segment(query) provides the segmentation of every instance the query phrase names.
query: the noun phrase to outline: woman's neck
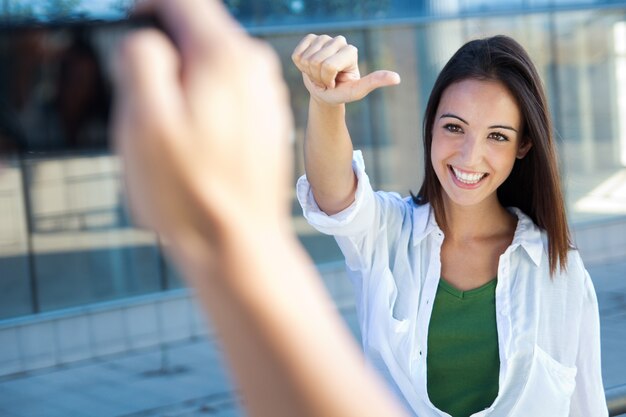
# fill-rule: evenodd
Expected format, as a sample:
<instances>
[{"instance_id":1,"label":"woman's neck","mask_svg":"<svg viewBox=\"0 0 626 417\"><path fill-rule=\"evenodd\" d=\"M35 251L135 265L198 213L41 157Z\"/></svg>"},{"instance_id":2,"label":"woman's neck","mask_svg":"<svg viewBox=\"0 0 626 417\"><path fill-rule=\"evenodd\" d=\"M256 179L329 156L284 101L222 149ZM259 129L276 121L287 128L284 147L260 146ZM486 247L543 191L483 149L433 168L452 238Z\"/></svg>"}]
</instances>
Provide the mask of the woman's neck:
<instances>
[{"instance_id":1,"label":"woman's neck","mask_svg":"<svg viewBox=\"0 0 626 417\"><path fill-rule=\"evenodd\" d=\"M477 205L469 206L461 206L451 202L444 194L445 230L446 239L457 242L465 242L480 239L488 239L497 236L508 235L513 236L517 223L516 217L503 207L496 198L485 201Z\"/></svg>"}]
</instances>

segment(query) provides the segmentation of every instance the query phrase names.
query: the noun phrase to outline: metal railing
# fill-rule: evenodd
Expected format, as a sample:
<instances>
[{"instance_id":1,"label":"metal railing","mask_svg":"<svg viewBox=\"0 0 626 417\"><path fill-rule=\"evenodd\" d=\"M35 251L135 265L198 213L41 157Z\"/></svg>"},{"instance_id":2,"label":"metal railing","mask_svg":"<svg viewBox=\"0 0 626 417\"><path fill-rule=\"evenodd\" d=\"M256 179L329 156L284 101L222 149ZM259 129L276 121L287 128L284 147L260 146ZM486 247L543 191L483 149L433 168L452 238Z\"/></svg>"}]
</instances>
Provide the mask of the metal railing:
<instances>
[{"instance_id":1,"label":"metal railing","mask_svg":"<svg viewBox=\"0 0 626 417\"><path fill-rule=\"evenodd\" d=\"M618 386L607 389L605 393L610 416L612 417L621 415L626 413L626 384Z\"/></svg>"}]
</instances>

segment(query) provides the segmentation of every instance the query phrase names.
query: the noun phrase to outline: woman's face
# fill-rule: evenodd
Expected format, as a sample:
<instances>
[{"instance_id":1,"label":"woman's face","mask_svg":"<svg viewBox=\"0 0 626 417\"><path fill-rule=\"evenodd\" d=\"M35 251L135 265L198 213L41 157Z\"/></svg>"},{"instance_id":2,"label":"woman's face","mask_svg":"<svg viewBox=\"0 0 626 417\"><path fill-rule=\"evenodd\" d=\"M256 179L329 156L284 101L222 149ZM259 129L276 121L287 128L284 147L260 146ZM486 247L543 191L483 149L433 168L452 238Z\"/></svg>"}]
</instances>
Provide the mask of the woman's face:
<instances>
[{"instance_id":1,"label":"woman's face","mask_svg":"<svg viewBox=\"0 0 626 417\"><path fill-rule=\"evenodd\" d=\"M504 85L497 81L487 81L468 79L450 85L444 92L440 101L433 126L431 156L431 162L444 191L444 201L462 206L469 206L485 203L497 203L496 189L503 183L510 173L517 157L523 157L530 148L530 143L524 143L520 134L522 125L521 114L515 99Z\"/></svg>"}]
</instances>

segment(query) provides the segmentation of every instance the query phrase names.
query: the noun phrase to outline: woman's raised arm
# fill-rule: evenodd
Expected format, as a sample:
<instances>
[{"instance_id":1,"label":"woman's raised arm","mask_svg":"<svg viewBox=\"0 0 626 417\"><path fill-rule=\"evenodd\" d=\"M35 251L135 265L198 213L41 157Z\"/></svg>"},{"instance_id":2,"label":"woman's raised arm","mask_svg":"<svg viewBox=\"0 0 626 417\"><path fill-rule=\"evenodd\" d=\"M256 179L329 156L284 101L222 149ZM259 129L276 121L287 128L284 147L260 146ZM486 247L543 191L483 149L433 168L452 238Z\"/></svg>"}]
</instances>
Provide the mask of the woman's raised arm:
<instances>
[{"instance_id":1,"label":"woman's raised arm","mask_svg":"<svg viewBox=\"0 0 626 417\"><path fill-rule=\"evenodd\" d=\"M352 169L352 143L345 121L345 103L360 100L376 88L398 84L401 80L397 73L389 71L377 71L361 78L358 67L358 51L356 47L348 43L342 35L332 38L327 35L308 34L298 45L292 55L293 61L303 75L304 83L310 94L309 116L304 147L305 170L317 204L326 214L331 215L343 210L353 202L356 188L356 178Z\"/></svg>"}]
</instances>

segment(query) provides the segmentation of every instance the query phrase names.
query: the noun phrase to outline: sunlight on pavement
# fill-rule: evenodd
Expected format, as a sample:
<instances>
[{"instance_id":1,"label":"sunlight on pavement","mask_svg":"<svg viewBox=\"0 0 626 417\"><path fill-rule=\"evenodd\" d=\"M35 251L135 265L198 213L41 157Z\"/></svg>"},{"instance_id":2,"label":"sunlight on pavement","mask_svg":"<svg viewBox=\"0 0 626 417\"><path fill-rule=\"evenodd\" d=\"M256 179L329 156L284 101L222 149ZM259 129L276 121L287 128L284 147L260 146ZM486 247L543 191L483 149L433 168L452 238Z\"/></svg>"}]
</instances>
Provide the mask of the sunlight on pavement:
<instances>
[{"instance_id":1,"label":"sunlight on pavement","mask_svg":"<svg viewBox=\"0 0 626 417\"><path fill-rule=\"evenodd\" d=\"M575 203L575 209L582 212L591 213L616 214L626 214L626 169L621 169L607 179Z\"/></svg>"}]
</instances>

